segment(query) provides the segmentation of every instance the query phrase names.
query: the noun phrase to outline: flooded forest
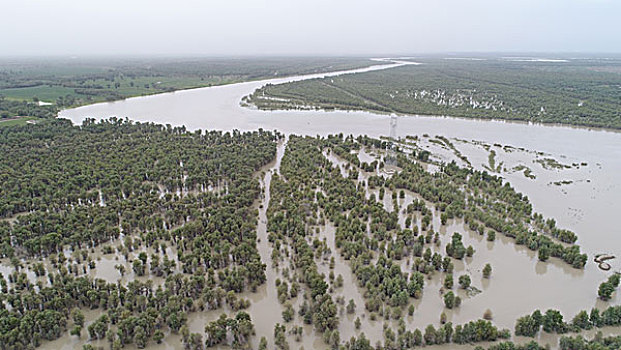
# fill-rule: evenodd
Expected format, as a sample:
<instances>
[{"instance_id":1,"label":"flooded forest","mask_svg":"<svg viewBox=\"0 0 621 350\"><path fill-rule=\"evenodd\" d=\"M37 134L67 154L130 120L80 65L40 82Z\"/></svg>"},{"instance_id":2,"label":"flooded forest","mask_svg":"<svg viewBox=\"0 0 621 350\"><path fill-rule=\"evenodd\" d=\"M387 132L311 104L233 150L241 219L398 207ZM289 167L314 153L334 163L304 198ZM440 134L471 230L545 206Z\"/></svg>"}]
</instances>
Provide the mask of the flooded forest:
<instances>
[{"instance_id":1,"label":"flooded forest","mask_svg":"<svg viewBox=\"0 0 621 350\"><path fill-rule=\"evenodd\" d=\"M532 202L498 174L513 171L529 181L534 166L553 170L585 167L589 164L570 164L530 150L425 134L394 138L337 134L313 137L269 131L206 131L112 118L99 121L87 118L80 127L61 119L0 129L2 187L0 191L0 349L142 349L417 349L615 349L620 345L621 308L618 304L619 273L612 256L588 256L577 243L578 235L533 209ZM474 147L485 153L478 160L463 154L457 148ZM598 264L598 275L584 269L587 264ZM485 163L482 171L467 165L473 162Z\"/></svg>"},{"instance_id":2,"label":"flooded forest","mask_svg":"<svg viewBox=\"0 0 621 350\"><path fill-rule=\"evenodd\" d=\"M601 0L492 1L332 1L286 0L186 1L120 0L98 1L56 0L52 1L5 1L0 11L0 107L0 350L621 350L621 20L621 1Z\"/></svg>"}]
</instances>

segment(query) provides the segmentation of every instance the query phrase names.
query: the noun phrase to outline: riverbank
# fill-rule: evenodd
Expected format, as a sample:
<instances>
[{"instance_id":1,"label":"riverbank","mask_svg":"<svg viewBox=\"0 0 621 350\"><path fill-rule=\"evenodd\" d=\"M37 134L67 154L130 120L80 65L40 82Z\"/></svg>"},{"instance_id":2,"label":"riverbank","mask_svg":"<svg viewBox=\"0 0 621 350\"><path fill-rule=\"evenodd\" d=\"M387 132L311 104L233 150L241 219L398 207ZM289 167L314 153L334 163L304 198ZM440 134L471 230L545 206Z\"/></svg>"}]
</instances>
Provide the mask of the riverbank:
<instances>
[{"instance_id":1,"label":"riverbank","mask_svg":"<svg viewBox=\"0 0 621 350\"><path fill-rule=\"evenodd\" d=\"M394 69L342 76L337 79L326 78L263 86L244 98L245 102L265 110L297 110L301 109L342 110L355 110L406 115L446 115L456 117L489 120L497 119L548 124L558 124L621 130L621 94L616 86L621 86L621 74L599 72L600 67L609 66L611 62L601 62L597 60L531 61L510 61L499 59L491 59L487 61L449 61L441 59L421 59L422 64L403 66ZM621 66L621 60L611 63Z\"/></svg>"},{"instance_id":2,"label":"riverbank","mask_svg":"<svg viewBox=\"0 0 621 350\"><path fill-rule=\"evenodd\" d=\"M590 129L580 127L540 125L505 121L484 121L446 117L411 117L395 116L394 135L401 138L410 135L443 135L450 139L483 141L491 145L496 143L543 152L560 159L571 159L575 162L587 162L589 167L562 172L546 181L533 181L519 172L504 172L502 176L531 198L536 210L557 218L559 225L570 228L579 234L582 246L590 253L598 253L608 248L608 242L617 240L613 209L621 195L621 182L617 175L621 170L621 134L615 131ZM392 118L387 115L358 111L351 112L337 111L265 111L240 106L241 99L268 83L273 85L308 79L332 77L344 74L399 67L399 64L385 64L359 70L300 76L203 88L129 99L110 103L102 103L61 111L59 115L79 125L86 118L98 119L116 116L143 122L152 122L185 127L189 130L205 129L216 130L278 130L287 134L320 135L339 133L376 137L389 136L393 129ZM456 145L464 155L471 158L479 151L467 145ZM566 186L548 186L548 182L570 181L574 183ZM488 152L480 154L481 160L473 165L488 164ZM524 164L528 168L534 165Z\"/></svg>"},{"instance_id":3,"label":"riverbank","mask_svg":"<svg viewBox=\"0 0 621 350\"><path fill-rule=\"evenodd\" d=\"M247 58L202 58L144 58L72 59L48 58L0 59L0 70L3 74L0 80L0 115L30 115L40 117L49 117L51 110L55 116L59 109L83 106L95 103L115 101L137 96L144 96L195 88L230 84L274 77L280 77L365 67L374 63L366 58L315 58L309 57Z\"/></svg>"}]
</instances>

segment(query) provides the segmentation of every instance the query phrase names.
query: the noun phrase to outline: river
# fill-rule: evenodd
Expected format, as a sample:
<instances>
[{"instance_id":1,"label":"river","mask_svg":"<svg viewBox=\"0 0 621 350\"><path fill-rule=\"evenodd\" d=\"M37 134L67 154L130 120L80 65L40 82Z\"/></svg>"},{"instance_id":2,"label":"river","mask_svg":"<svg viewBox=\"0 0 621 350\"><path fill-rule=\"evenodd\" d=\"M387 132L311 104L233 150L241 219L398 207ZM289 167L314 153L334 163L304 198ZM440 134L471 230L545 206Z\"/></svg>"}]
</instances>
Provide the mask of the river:
<instances>
[{"instance_id":1,"label":"river","mask_svg":"<svg viewBox=\"0 0 621 350\"><path fill-rule=\"evenodd\" d=\"M503 283L493 283L480 300L467 302L461 318L458 314L451 318L459 323L472 315L466 308L477 306L475 314L486 305L494 305L493 309L503 327L512 328L515 318L531 312L533 307L555 307L563 311L566 317L572 317L576 311L594 306L606 307L597 297L597 285L605 279L609 273L599 270L592 260L594 254L604 252L621 257L621 231L618 218L618 202L621 198L621 133L614 131L563 126L539 125L512 122L424 116L396 116L396 135L403 137L407 135L442 135L452 140L460 152L468 157L474 167L481 170L488 162L488 151L479 144L460 142L456 139L486 143L497 152L496 162L502 162L510 170L497 173L508 180L517 190L528 195L536 212L555 218L559 227L575 231L579 237L578 243L589 256L589 262L583 272L554 263L536 263L536 258L525 249L514 249L509 242L499 242L492 253L487 243L478 241L475 245L482 263L488 260L492 261L495 276L503 276ZM397 67L408 62L398 61L390 63L385 60L371 67L347 71L257 81L180 91L97 104L61 111L59 117L67 118L78 124L88 116L97 119L115 116L139 121L185 126L190 130L201 129L238 130L275 129L288 134L323 135L338 133L387 137L391 131L391 116L367 112L339 111L264 111L240 106L241 99L263 85ZM551 157L564 164L580 164L564 169L546 168L533 161ZM521 164L528 166L538 178L532 180L519 171L510 171L511 167ZM519 263L525 265L517 268L515 259L498 259L499 248L505 257L509 254L520 255ZM436 149L446 160L451 160L451 153L444 149ZM611 262L614 270L621 269L620 258ZM617 291L611 303L618 304L621 300ZM502 151L508 145L524 151ZM532 288L531 283L538 283L543 289ZM567 184L557 185L552 183L567 180ZM519 302L520 297L531 302ZM435 145L427 142L431 150ZM510 305L503 309L503 303Z\"/></svg>"}]
</instances>

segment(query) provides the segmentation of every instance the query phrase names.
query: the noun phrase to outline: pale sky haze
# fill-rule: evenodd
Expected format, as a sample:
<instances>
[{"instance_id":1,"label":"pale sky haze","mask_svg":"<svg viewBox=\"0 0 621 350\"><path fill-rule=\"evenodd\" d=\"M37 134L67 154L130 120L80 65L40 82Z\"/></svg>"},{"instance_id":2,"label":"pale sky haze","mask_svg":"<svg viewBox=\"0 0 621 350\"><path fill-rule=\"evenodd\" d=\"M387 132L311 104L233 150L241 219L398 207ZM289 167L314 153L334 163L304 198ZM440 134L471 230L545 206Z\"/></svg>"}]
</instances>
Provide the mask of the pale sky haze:
<instances>
[{"instance_id":1,"label":"pale sky haze","mask_svg":"<svg viewBox=\"0 0 621 350\"><path fill-rule=\"evenodd\" d=\"M615 0L363 0L178 0L174 1L150 0L0 0L0 56L37 55L208 55L356 55L409 54L447 52L592 52L621 53L621 1Z\"/></svg>"}]
</instances>

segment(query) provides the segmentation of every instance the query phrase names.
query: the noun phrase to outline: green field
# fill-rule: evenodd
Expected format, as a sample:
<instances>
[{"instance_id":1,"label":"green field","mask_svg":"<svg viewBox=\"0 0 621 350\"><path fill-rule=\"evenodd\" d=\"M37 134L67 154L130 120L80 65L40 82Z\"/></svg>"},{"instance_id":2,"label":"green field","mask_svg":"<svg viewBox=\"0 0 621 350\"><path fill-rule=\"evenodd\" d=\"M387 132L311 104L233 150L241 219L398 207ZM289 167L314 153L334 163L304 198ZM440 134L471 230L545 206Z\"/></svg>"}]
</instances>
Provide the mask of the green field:
<instances>
[{"instance_id":1,"label":"green field","mask_svg":"<svg viewBox=\"0 0 621 350\"><path fill-rule=\"evenodd\" d=\"M280 58L154 58L150 59L142 58L79 59L41 59L0 60L0 118L8 118L16 116L25 116L48 117L59 109L106 101L118 100L130 97L167 92L184 89L226 84L259 79L358 68L374 64L370 60L363 58ZM37 100L53 104L53 106L38 107Z\"/></svg>"},{"instance_id":2,"label":"green field","mask_svg":"<svg viewBox=\"0 0 621 350\"><path fill-rule=\"evenodd\" d=\"M23 118L16 119L2 120L0 118L0 128L4 127L20 125L26 125L28 121L38 121L42 120L42 119L34 117L25 117Z\"/></svg>"},{"instance_id":3,"label":"green field","mask_svg":"<svg viewBox=\"0 0 621 350\"><path fill-rule=\"evenodd\" d=\"M46 102L54 103L58 97L73 93L73 89L57 86L41 85L41 86L18 88L3 89L2 93L6 99L10 100L25 101L31 101L35 97L40 100Z\"/></svg>"}]
</instances>

